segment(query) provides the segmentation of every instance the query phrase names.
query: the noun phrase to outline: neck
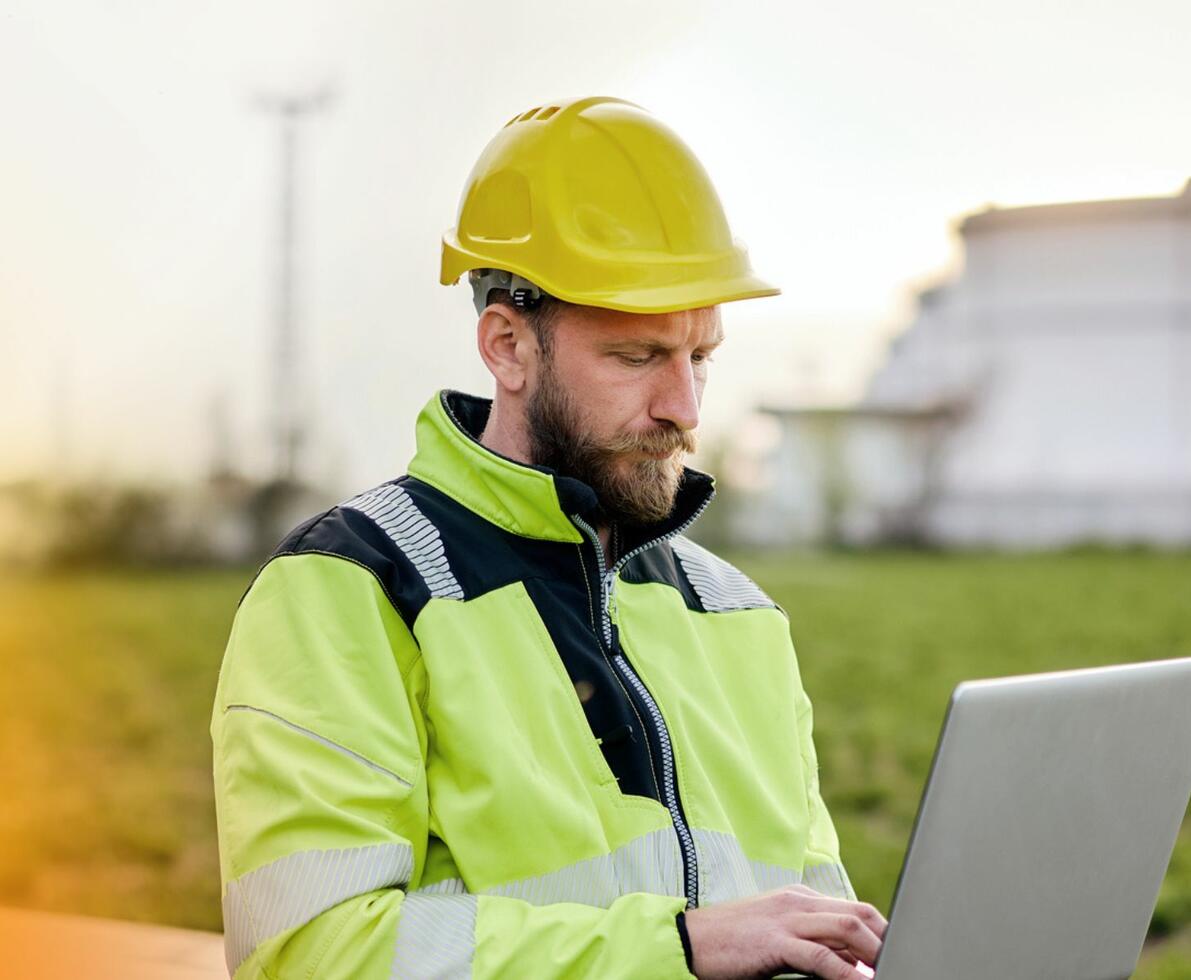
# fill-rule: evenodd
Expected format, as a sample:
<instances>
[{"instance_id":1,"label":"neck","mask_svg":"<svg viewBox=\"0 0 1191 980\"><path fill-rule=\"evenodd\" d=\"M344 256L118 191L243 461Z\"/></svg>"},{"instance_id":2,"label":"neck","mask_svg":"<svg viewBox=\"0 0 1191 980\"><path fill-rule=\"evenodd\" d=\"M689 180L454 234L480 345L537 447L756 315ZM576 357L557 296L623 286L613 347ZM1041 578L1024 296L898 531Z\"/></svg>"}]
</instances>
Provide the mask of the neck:
<instances>
[{"instance_id":1,"label":"neck","mask_svg":"<svg viewBox=\"0 0 1191 980\"><path fill-rule=\"evenodd\" d=\"M519 412L500 398L498 393L493 402L487 422L479 440L481 444L495 452L515 461L528 464L532 463L528 433L523 412Z\"/></svg>"}]
</instances>

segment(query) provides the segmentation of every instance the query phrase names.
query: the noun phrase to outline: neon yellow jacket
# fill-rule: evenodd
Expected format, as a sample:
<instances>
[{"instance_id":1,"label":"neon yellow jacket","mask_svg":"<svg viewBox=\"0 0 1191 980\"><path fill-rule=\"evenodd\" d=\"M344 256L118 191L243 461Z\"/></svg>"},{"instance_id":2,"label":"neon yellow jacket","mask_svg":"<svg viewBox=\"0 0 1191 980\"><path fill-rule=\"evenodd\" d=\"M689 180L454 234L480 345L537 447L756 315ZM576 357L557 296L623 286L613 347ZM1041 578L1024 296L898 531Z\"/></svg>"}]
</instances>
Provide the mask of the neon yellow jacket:
<instances>
[{"instance_id":1,"label":"neon yellow jacket","mask_svg":"<svg viewBox=\"0 0 1191 980\"><path fill-rule=\"evenodd\" d=\"M258 573L238 609L223 664L211 726L229 970L238 978L540 977L689 978L675 915L683 910L798 882L841 897L853 897L818 785L809 700L803 690L785 616L747 577L683 536L714 493L709 476L687 470L670 520L627 536L614 562L606 563L590 520L596 496L582 483L500 457L477 442L491 403L443 391L421 412L409 475L353 498L297 527Z\"/></svg>"}]
</instances>

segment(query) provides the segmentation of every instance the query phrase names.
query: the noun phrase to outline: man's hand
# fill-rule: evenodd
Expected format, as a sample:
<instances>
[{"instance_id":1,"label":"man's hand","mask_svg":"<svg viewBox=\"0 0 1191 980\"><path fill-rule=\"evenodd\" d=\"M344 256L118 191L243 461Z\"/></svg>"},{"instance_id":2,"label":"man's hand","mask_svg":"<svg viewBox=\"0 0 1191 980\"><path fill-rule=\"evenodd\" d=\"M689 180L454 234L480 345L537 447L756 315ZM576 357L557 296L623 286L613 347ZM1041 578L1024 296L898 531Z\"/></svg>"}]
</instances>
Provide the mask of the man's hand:
<instances>
[{"instance_id":1,"label":"man's hand","mask_svg":"<svg viewBox=\"0 0 1191 980\"><path fill-rule=\"evenodd\" d=\"M807 887L796 885L739 900L690 910L684 914L693 955L694 973L702 980L745 980L795 970L830 980L867 980L855 967L856 962L874 965L888 923L872 905L827 897Z\"/></svg>"}]
</instances>

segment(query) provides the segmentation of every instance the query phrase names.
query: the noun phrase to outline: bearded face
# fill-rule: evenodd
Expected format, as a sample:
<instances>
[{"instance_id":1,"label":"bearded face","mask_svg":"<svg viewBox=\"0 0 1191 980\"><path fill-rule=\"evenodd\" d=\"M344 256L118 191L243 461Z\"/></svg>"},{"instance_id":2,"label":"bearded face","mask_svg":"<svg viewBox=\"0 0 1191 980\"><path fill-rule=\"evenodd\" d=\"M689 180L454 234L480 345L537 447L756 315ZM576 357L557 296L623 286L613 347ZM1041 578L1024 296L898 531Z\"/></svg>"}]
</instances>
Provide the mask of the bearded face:
<instances>
[{"instance_id":1,"label":"bearded face","mask_svg":"<svg viewBox=\"0 0 1191 980\"><path fill-rule=\"evenodd\" d=\"M543 357L537 386L526 404L532 461L584 482L595 490L604 513L610 520L635 524L656 523L669 515L674 505L686 454L696 451L695 433L669 424L642 432L620 431L605 438L597 437L584 417L578 399L559 381L551 357Z\"/></svg>"}]
</instances>

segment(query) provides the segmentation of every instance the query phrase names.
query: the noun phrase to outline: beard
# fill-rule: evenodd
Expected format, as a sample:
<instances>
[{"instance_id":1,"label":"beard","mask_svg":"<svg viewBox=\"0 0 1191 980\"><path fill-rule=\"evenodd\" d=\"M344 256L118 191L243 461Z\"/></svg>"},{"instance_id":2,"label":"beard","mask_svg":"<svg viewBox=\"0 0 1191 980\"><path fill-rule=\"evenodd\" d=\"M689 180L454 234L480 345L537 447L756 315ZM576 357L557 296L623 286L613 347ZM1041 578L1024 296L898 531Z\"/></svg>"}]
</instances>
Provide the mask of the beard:
<instances>
[{"instance_id":1,"label":"beard","mask_svg":"<svg viewBox=\"0 0 1191 980\"><path fill-rule=\"evenodd\" d=\"M682 474L685 454L694 452L697 444L694 433L669 424L641 433L622 432L603 442L595 438L583 425L580 410L573 396L558 380L549 359L543 362L537 387L526 404L532 462L588 484L596 493L604 516L609 520L637 524L657 523L672 512ZM625 465L629 453L671 454L663 459L641 458Z\"/></svg>"}]
</instances>

